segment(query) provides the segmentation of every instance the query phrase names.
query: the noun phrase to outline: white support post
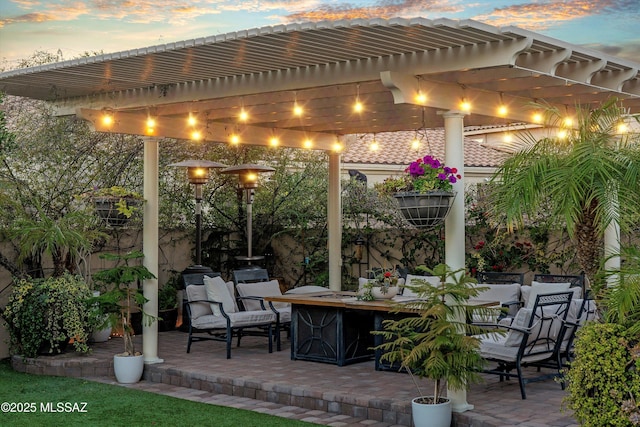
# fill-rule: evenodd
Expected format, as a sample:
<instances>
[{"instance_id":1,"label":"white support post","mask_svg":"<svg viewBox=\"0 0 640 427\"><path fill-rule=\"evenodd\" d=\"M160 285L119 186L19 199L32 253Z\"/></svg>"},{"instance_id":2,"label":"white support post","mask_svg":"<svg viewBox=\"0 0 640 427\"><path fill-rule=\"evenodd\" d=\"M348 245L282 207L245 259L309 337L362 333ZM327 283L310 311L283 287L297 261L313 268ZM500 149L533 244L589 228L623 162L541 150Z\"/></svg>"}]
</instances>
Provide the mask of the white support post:
<instances>
[{"instance_id":1,"label":"white support post","mask_svg":"<svg viewBox=\"0 0 640 427\"><path fill-rule=\"evenodd\" d=\"M616 270L619 271L621 266L620 253L620 232L619 223L615 217L608 225L605 230L604 237L604 246L605 268L608 271ZM610 286L617 282L616 276L609 276L607 286ZM616 198L616 211L617 209L617 196ZM615 193L616 197L617 193Z\"/></svg>"},{"instance_id":2,"label":"white support post","mask_svg":"<svg viewBox=\"0 0 640 427\"><path fill-rule=\"evenodd\" d=\"M159 238L158 225L159 202L158 197L158 185L159 155L158 140L154 138L145 138L144 142L143 187L144 202L143 215L143 248L144 256L143 263L151 273L158 277L159 266L158 255ZM158 357L158 322L154 321L150 324L143 318L143 352L145 364L161 363L164 361ZM144 304L143 309L146 313L156 318L158 314L158 278L143 280L143 292L148 301Z\"/></svg>"},{"instance_id":3,"label":"white support post","mask_svg":"<svg viewBox=\"0 0 640 427\"><path fill-rule=\"evenodd\" d=\"M329 263L329 289L336 291L341 291L341 271L342 263L341 250L342 232L341 223L342 219L341 200L340 167L341 154L336 152L329 152L329 182L327 211L328 225L328 241Z\"/></svg>"},{"instance_id":4,"label":"white support post","mask_svg":"<svg viewBox=\"0 0 640 427\"><path fill-rule=\"evenodd\" d=\"M445 222L445 262L452 270L465 269L465 223L464 200L464 144L463 121L465 113L457 111L448 111L443 113L445 133L445 164L450 167L456 167L461 177L453 186L453 190L457 193ZM473 405L467 403L467 396L466 389L454 391L448 388L447 393L452 403L452 411L457 412L462 412L473 409Z\"/></svg>"}]
</instances>

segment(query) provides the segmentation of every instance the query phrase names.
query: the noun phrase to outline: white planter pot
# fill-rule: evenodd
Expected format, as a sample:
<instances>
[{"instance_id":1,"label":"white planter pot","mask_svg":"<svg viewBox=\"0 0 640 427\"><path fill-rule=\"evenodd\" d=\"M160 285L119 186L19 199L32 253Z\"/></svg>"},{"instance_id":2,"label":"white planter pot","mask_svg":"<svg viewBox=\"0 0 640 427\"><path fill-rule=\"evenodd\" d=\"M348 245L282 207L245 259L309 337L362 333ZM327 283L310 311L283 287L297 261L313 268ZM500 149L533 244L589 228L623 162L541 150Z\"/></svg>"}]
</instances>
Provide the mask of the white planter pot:
<instances>
[{"instance_id":1,"label":"white planter pot","mask_svg":"<svg viewBox=\"0 0 640 427\"><path fill-rule=\"evenodd\" d=\"M112 326L108 326L100 330L94 331L90 334L89 339L90 342L104 342L108 341L112 331Z\"/></svg>"},{"instance_id":2,"label":"white planter pot","mask_svg":"<svg viewBox=\"0 0 640 427\"><path fill-rule=\"evenodd\" d=\"M119 383L129 384L138 382L141 379L144 368L144 362L143 355L133 356L128 356L114 355L114 373L116 378Z\"/></svg>"},{"instance_id":3,"label":"white planter pot","mask_svg":"<svg viewBox=\"0 0 640 427\"><path fill-rule=\"evenodd\" d=\"M412 399L412 412L413 422L415 427L450 427L451 425L452 412L451 403L449 399L444 403L434 404L425 404L416 402L419 398Z\"/></svg>"},{"instance_id":4,"label":"white planter pot","mask_svg":"<svg viewBox=\"0 0 640 427\"><path fill-rule=\"evenodd\" d=\"M381 287L374 287L370 290L375 299L379 300L386 299L391 299L397 295L398 293L398 286L388 287L386 294L382 292Z\"/></svg>"}]
</instances>

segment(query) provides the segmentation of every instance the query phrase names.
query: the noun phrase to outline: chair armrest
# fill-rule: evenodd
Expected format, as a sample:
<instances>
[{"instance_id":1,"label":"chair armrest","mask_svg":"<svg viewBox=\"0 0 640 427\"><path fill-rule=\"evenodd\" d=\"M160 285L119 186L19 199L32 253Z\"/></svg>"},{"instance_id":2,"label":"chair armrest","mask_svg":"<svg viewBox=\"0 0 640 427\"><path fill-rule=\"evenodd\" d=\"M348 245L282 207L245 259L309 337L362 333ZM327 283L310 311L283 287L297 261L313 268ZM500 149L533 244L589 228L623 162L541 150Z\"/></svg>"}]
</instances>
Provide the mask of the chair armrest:
<instances>
[{"instance_id":1,"label":"chair armrest","mask_svg":"<svg viewBox=\"0 0 640 427\"><path fill-rule=\"evenodd\" d=\"M262 310L267 310L265 305L264 302L265 302L263 297L251 296L245 296L243 297L240 296L236 297L236 299L237 301L248 300L258 301L260 304Z\"/></svg>"},{"instance_id":2,"label":"chair armrest","mask_svg":"<svg viewBox=\"0 0 640 427\"><path fill-rule=\"evenodd\" d=\"M223 317L229 319L229 318L228 314L224 311L223 303L219 301L211 300L185 300L185 304L187 305L189 317L191 314L190 304L197 303L202 303L217 304Z\"/></svg>"}]
</instances>

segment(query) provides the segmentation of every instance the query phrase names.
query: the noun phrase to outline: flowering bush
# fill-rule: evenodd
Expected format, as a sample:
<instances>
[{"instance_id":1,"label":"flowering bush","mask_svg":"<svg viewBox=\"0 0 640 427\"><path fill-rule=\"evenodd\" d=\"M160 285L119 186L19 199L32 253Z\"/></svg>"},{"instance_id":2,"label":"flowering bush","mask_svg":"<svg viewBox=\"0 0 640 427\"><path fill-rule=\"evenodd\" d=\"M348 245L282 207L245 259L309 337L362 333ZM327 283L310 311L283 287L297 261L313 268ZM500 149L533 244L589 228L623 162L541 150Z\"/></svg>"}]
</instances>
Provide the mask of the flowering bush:
<instances>
[{"instance_id":1,"label":"flowering bush","mask_svg":"<svg viewBox=\"0 0 640 427\"><path fill-rule=\"evenodd\" d=\"M457 168L446 166L438 159L430 155L427 155L413 162L405 169L406 175L401 177L389 178L376 187L381 193L391 194L399 192L415 191L421 193L425 193L435 190L439 190L448 192L452 191L452 186L461 176L458 172Z\"/></svg>"}]
</instances>

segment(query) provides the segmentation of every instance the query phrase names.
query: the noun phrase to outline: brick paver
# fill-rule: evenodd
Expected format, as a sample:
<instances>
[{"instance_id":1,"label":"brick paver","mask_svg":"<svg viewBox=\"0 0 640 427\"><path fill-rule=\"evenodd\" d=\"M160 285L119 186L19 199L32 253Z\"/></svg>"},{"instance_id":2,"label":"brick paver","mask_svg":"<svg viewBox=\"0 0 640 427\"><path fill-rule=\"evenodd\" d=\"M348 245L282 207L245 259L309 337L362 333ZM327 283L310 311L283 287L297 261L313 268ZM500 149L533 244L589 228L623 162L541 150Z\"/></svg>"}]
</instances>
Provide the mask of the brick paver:
<instances>
[{"instance_id":1,"label":"brick paver","mask_svg":"<svg viewBox=\"0 0 640 427\"><path fill-rule=\"evenodd\" d=\"M269 354L263 339L247 337L242 340L242 346L232 348L232 359L225 359L224 343L208 341L194 343L190 354L186 353L187 334L177 331L159 333L158 356L164 359L163 363L146 365L143 382L125 386L200 402L244 409L331 426L390 426L411 424L410 400L418 394L407 374L374 371L373 360L342 367L320 363L290 360L287 341L283 341L283 351ZM527 400L521 400L517 381L499 382L496 376L486 376L484 383L471 386L467 400L475 409L454 415L453 425L457 427L548 426L573 427L577 425L570 412L562 410L562 400L566 393L552 380L527 384ZM16 369L29 372L83 377L98 381L116 384L112 371L112 355L120 351L121 343L118 337L109 342L93 344L93 353L87 357L72 353L27 361L25 366L21 358L11 359ZM426 395L433 386L428 380L420 380Z\"/></svg>"}]
</instances>

